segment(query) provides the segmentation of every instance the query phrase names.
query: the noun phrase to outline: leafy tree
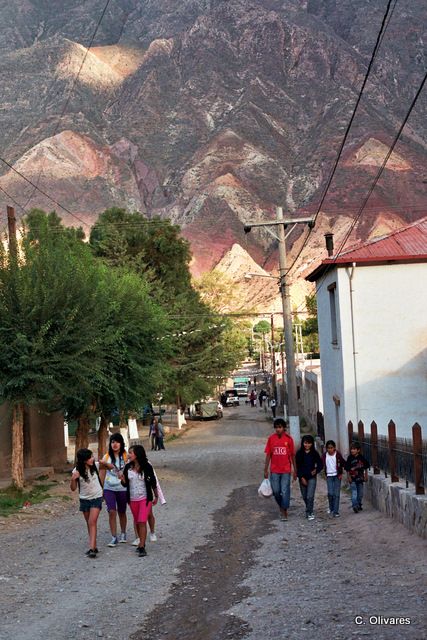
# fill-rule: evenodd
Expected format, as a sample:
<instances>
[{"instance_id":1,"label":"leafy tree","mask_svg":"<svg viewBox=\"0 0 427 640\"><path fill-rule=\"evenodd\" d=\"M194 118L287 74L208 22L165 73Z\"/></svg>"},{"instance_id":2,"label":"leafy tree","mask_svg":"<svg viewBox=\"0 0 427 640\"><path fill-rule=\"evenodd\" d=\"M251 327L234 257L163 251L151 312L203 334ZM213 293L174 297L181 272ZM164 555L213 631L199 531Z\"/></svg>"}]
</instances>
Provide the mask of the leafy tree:
<instances>
[{"instance_id":1,"label":"leafy tree","mask_svg":"<svg viewBox=\"0 0 427 640\"><path fill-rule=\"evenodd\" d=\"M12 482L20 489L23 485L23 417L25 405L42 403L48 408L60 408L66 398L78 398L90 392L94 377L101 379L105 371L106 353L100 338L107 329L106 299L100 286L102 266L96 263L88 247L68 234L58 233L48 224L39 226L36 234L29 234L24 238L21 256L7 255L3 250L0 259L0 339L2 346L0 353L0 398L10 404L12 415Z\"/></svg>"},{"instance_id":2,"label":"leafy tree","mask_svg":"<svg viewBox=\"0 0 427 640\"><path fill-rule=\"evenodd\" d=\"M303 343L305 351L309 353L317 353L319 349L318 322L317 321L317 302L315 294L305 296L306 306L309 316L306 320L302 322L302 329Z\"/></svg>"},{"instance_id":3,"label":"leafy tree","mask_svg":"<svg viewBox=\"0 0 427 640\"><path fill-rule=\"evenodd\" d=\"M265 334L266 334L271 332L271 323L266 320L260 320L253 328L254 333Z\"/></svg>"},{"instance_id":4,"label":"leafy tree","mask_svg":"<svg viewBox=\"0 0 427 640\"><path fill-rule=\"evenodd\" d=\"M233 368L237 362L233 351L225 354L223 336L225 324L220 323L210 307L202 301L200 295L192 286L189 266L191 255L188 242L180 237L180 228L158 218L148 221L138 213L129 213L122 209L109 209L101 215L91 234L90 243L94 253L108 263L117 267L125 264L151 283L153 299L164 309L170 328L163 338L171 352L169 356L165 355L162 362L162 381L158 390L167 402L175 402L179 405L210 394L217 383L216 375L226 375L226 367Z\"/></svg>"}]
</instances>

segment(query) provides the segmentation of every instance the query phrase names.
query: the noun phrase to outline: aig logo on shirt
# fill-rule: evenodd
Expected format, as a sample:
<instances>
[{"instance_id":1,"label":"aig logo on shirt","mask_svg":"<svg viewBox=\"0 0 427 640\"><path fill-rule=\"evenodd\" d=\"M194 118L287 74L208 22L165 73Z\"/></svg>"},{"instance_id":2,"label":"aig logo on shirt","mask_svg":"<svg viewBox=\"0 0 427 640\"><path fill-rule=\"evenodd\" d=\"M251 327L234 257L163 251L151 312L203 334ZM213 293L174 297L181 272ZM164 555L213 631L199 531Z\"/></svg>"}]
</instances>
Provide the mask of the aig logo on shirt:
<instances>
[{"instance_id":1,"label":"aig logo on shirt","mask_svg":"<svg viewBox=\"0 0 427 640\"><path fill-rule=\"evenodd\" d=\"M278 446L274 447L274 454L279 455L286 455L287 453L287 448L286 446L282 447L276 447Z\"/></svg>"}]
</instances>

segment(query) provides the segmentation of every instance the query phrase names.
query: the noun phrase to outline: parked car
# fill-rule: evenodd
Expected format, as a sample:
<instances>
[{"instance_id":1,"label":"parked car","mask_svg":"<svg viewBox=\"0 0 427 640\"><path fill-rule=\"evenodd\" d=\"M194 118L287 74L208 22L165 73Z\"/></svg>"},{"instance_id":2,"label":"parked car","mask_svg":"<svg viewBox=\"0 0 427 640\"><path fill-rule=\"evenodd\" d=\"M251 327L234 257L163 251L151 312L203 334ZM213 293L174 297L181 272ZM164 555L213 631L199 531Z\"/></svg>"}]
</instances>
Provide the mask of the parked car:
<instances>
[{"instance_id":1,"label":"parked car","mask_svg":"<svg viewBox=\"0 0 427 640\"><path fill-rule=\"evenodd\" d=\"M234 389L229 389L225 390L224 394L225 398L225 406L239 406L240 403L239 398L238 392L237 390L233 388Z\"/></svg>"},{"instance_id":2,"label":"parked car","mask_svg":"<svg viewBox=\"0 0 427 640\"><path fill-rule=\"evenodd\" d=\"M209 401L205 402L197 402L193 404L194 408L190 415L194 419L218 419L223 417L222 406L218 401Z\"/></svg>"}]
</instances>

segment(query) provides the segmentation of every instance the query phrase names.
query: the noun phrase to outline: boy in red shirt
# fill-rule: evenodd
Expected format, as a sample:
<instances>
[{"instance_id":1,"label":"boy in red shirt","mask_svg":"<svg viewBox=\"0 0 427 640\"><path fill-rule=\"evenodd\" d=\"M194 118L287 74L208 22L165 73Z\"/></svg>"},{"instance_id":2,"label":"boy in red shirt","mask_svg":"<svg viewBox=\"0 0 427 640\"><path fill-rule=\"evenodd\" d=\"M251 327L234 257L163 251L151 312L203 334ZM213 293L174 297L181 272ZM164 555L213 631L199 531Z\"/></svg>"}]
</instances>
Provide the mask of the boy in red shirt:
<instances>
[{"instance_id":1,"label":"boy in red shirt","mask_svg":"<svg viewBox=\"0 0 427 640\"><path fill-rule=\"evenodd\" d=\"M292 468L294 480L296 479L296 469L294 443L292 437L285 432L286 423L283 418L275 418L274 425L275 432L268 438L265 449L266 456L264 470L264 478L269 478L269 466L270 468L270 480L274 496L280 509L281 519L287 520L289 504L290 504L290 482Z\"/></svg>"}]
</instances>

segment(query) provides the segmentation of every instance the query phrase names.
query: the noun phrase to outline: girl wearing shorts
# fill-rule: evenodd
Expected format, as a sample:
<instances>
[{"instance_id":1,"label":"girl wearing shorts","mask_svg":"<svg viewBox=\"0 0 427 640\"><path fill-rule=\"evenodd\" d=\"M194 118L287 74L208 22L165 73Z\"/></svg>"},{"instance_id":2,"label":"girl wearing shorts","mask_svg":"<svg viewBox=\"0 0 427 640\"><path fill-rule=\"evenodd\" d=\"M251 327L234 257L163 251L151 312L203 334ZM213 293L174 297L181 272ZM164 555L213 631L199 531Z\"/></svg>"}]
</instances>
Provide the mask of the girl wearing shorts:
<instances>
[{"instance_id":1,"label":"girl wearing shorts","mask_svg":"<svg viewBox=\"0 0 427 640\"><path fill-rule=\"evenodd\" d=\"M147 521L151 512L152 505L157 503L158 495L156 478L152 465L148 462L145 450L142 445L135 445L129 448L129 463L125 466L121 482L126 487L128 495L128 499L133 516L136 530L139 540L139 545L136 550L140 558L147 555L145 547L147 532Z\"/></svg>"},{"instance_id":2,"label":"girl wearing shorts","mask_svg":"<svg viewBox=\"0 0 427 640\"><path fill-rule=\"evenodd\" d=\"M97 523L102 504L103 488L99 476L99 463L95 463L94 457L92 453L89 449L78 449L76 456L76 466L73 470L70 485L72 492L79 488L80 504L80 510L83 514L87 526L89 539L89 550L84 554L91 558L96 558L98 552L97 545Z\"/></svg>"},{"instance_id":3,"label":"girl wearing shorts","mask_svg":"<svg viewBox=\"0 0 427 640\"><path fill-rule=\"evenodd\" d=\"M119 433L115 433L110 436L108 453L102 459L100 463L102 468L106 469L104 488L104 496L109 516L109 524L112 538L108 545L110 547L116 547L119 543L127 543L126 535L127 519L126 515L127 497L127 492L121 483L119 476L123 471L127 460L127 456L123 436ZM117 535L117 515L118 513L121 532L119 539Z\"/></svg>"}]
</instances>

